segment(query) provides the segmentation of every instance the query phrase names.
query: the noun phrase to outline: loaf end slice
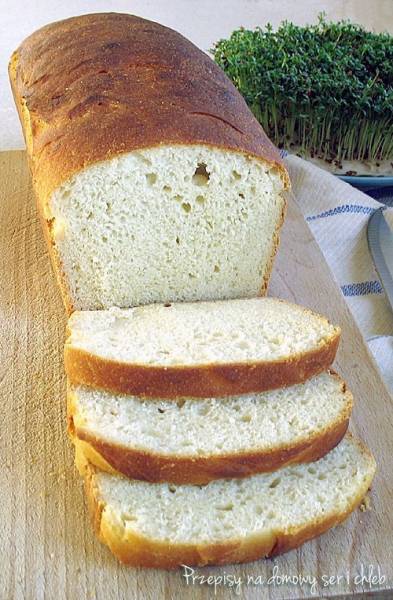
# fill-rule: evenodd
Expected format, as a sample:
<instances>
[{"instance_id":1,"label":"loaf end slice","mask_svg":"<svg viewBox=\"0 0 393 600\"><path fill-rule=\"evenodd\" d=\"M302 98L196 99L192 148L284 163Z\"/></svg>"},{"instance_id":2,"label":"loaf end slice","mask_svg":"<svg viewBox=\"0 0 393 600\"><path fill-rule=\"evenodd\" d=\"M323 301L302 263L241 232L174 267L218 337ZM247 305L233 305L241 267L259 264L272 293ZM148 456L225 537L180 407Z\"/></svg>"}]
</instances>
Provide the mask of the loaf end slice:
<instances>
[{"instance_id":1,"label":"loaf end slice","mask_svg":"<svg viewBox=\"0 0 393 600\"><path fill-rule=\"evenodd\" d=\"M289 464L310 462L321 458L340 442L347 429L352 407L352 395L342 380L334 373L323 373L302 384L268 392L223 398L194 399L184 398L177 402L160 399L147 399L126 395L117 395L80 386L68 386L68 419L70 436L75 445L82 474L87 461L105 471L122 474L130 478L156 482L204 484L214 479L241 477L274 470Z\"/></svg>"},{"instance_id":2,"label":"loaf end slice","mask_svg":"<svg viewBox=\"0 0 393 600\"><path fill-rule=\"evenodd\" d=\"M274 298L255 298L241 300L153 305L131 309L113 309L106 311L85 311L73 313L68 324L68 335L65 346L65 366L70 382L115 392L156 398L203 397L235 395L269 390L300 383L328 368L334 360L340 337L340 329L321 316L305 308Z\"/></svg>"},{"instance_id":3,"label":"loaf end slice","mask_svg":"<svg viewBox=\"0 0 393 600\"><path fill-rule=\"evenodd\" d=\"M50 253L68 311L164 302L253 296L265 293L285 211L284 189L289 186L288 175L277 149L268 139L239 92L218 66L203 52L174 30L129 14L101 13L76 17L48 25L29 36L13 54L9 68L10 80L25 137L34 187Z\"/></svg>"},{"instance_id":4,"label":"loaf end slice","mask_svg":"<svg viewBox=\"0 0 393 600\"><path fill-rule=\"evenodd\" d=\"M86 471L86 492L94 526L98 536L123 563L135 566L173 568L183 564L191 566L196 565L239 563L276 555L294 548L344 521L361 502L370 486L375 472L375 461L368 449L348 434L341 443L325 457L314 463L287 467L274 473L257 475L246 479L218 480L204 486L156 484L130 480L100 472L91 466Z\"/></svg>"}]
</instances>

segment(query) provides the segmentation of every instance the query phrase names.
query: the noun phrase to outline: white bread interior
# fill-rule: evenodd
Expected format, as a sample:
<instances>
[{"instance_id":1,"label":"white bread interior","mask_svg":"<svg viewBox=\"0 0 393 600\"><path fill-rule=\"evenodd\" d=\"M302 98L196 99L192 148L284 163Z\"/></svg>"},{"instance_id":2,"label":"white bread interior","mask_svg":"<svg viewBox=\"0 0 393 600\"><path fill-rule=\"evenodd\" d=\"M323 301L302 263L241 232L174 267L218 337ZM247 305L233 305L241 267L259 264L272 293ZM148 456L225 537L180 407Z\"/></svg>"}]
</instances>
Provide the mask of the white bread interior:
<instances>
[{"instance_id":1,"label":"white bread interior","mask_svg":"<svg viewBox=\"0 0 393 600\"><path fill-rule=\"evenodd\" d=\"M242 479L216 480L204 486L189 485L155 484L132 480L101 472L87 467L87 490L90 507L98 535L124 563L172 567L178 564L221 564L234 561L241 562L290 549L344 520L359 504L370 486L375 472L375 462L369 450L348 434L339 445L323 458L311 464L290 466L272 473L265 473Z\"/></svg>"},{"instance_id":2,"label":"white bread interior","mask_svg":"<svg viewBox=\"0 0 393 600\"><path fill-rule=\"evenodd\" d=\"M103 360L111 360L124 363L151 366L196 366L200 365L244 363L265 361L274 365L280 361L291 361L294 357L316 351L335 340L340 330L323 317L300 306L273 298L252 298L254 299L208 302L178 303L167 306L160 304L124 309L113 308L101 311L77 311L72 314L68 323L67 349L78 349L96 356Z\"/></svg>"},{"instance_id":3,"label":"white bread interior","mask_svg":"<svg viewBox=\"0 0 393 600\"><path fill-rule=\"evenodd\" d=\"M115 394L83 386L69 386L69 404L75 431L85 432L89 439L104 441L108 444L129 450L138 450L148 454L164 456L169 460L184 457L196 458L200 457L215 458L232 454L255 453L268 454L275 451L289 449L299 443L314 440L342 421L348 420L352 407L352 395L346 390L344 382L335 374L324 372L302 384L267 392L222 398L218 397L201 399L183 398L177 401L160 399L144 399L136 396Z\"/></svg>"},{"instance_id":4,"label":"white bread interior","mask_svg":"<svg viewBox=\"0 0 393 600\"><path fill-rule=\"evenodd\" d=\"M115 306L126 307L157 302L219 299L256 296L265 291L273 257L278 243L278 231L282 222L285 204L282 194L284 183L277 170L268 163L242 153L201 145L170 145L138 150L86 167L54 191L48 203L46 218L52 221L51 231L63 274L63 283L67 286L73 309L97 309Z\"/></svg>"}]
</instances>

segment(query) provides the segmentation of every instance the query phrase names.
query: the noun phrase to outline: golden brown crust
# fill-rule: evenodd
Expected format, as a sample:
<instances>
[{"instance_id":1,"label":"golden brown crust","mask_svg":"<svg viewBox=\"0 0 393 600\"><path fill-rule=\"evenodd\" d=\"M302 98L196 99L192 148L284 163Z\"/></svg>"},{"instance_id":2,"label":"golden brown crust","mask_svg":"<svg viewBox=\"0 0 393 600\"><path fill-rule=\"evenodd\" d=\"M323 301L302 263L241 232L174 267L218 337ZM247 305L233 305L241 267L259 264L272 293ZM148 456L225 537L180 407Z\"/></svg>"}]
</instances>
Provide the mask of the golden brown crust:
<instances>
[{"instance_id":1,"label":"golden brown crust","mask_svg":"<svg viewBox=\"0 0 393 600\"><path fill-rule=\"evenodd\" d=\"M291 360L266 362L221 364L214 364L191 367L187 366L172 366L160 367L131 364L103 359L66 343L64 356L66 372L71 383L85 385L114 392L156 398L176 399L183 397L198 397L229 396L275 389L301 383L329 368L335 358L340 338L340 331L338 327L331 338L315 350L299 355L294 355Z\"/></svg>"},{"instance_id":2,"label":"golden brown crust","mask_svg":"<svg viewBox=\"0 0 393 600\"><path fill-rule=\"evenodd\" d=\"M147 538L129 529L125 530L122 524L114 521L114 515L106 512L106 507L94 482L94 467L87 467L86 482L86 494L91 515L96 533L100 540L107 545L115 556L123 563L132 566L172 569L181 565L194 566L217 565L247 562L284 553L323 533L344 521L359 505L370 487L375 469L375 462L370 452L359 442L363 454L367 455L370 466L369 471L351 504L344 511L324 515L320 520L313 520L310 516L310 523L284 531L277 531L249 536L243 539L233 539L221 543L187 544L178 544Z\"/></svg>"},{"instance_id":3,"label":"golden brown crust","mask_svg":"<svg viewBox=\"0 0 393 600\"><path fill-rule=\"evenodd\" d=\"M40 202L37 193L33 165L33 132L30 126L30 115L24 98L19 96L16 76L18 65L18 51L15 51L12 55L9 65L9 72L11 87L21 123L27 149L27 156L29 168L32 175L33 184L38 212L42 228L47 245L54 274L61 292L64 305L68 314L72 313L74 309L70 291L65 274L63 270L55 242L52 233L52 226L53 220L49 215L47 210L44 210L44 203Z\"/></svg>"},{"instance_id":4,"label":"golden brown crust","mask_svg":"<svg viewBox=\"0 0 393 600\"><path fill-rule=\"evenodd\" d=\"M88 461L103 470L132 478L156 483L165 482L180 484L192 484L201 485L220 478L240 478L264 472L269 472L292 464L312 462L321 458L336 446L344 436L348 427L349 419L338 422L330 429L313 438L299 442L291 447L285 447L269 452L247 452L199 458L166 456L120 446L95 438L83 430L76 430L76 437L73 442L83 441L83 451ZM98 461L95 454L99 455Z\"/></svg>"},{"instance_id":5,"label":"golden brown crust","mask_svg":"<svg viewBox=\"0 0 393 600\"><path fill-rule=\"evenodd\" d=\"M47 25L27 38L12 57L9 71L15 98L24 129L31 160L33 176L40 201L44 204L57 186L88 165L137 149L169 144L204 144L253 155L277 168L287 185L288 176L277 150L267 137L235 87L216 64L204 53L178 33L156 23L129 14L99 13L76 17Z\"/></svg>"},{"instance_id":6,"label":"golden brown crust","mask_svg":"<svg viewBox=\"0 0 393 600\"><path fill-rule=\"evenodd\" d=\"M338 418L323 430L298 440L292 445L285 445L269 450L222 454L200 457L161 454L115 444L94 435L74 420L74 403L72 397L72 392L68 392L68 429L71 439L88 462L107 472L121 474L129 478L154 482L167 482L179 484L187 483L201 485L218 478L237 478L249 476L257 473L273 471L288 465L298 463L312 462L321 458L336 446L344 436L347 430L353 402L352 395L346 388L342 380L342 386L347 402Z\"/></svg>"}]
</instances>

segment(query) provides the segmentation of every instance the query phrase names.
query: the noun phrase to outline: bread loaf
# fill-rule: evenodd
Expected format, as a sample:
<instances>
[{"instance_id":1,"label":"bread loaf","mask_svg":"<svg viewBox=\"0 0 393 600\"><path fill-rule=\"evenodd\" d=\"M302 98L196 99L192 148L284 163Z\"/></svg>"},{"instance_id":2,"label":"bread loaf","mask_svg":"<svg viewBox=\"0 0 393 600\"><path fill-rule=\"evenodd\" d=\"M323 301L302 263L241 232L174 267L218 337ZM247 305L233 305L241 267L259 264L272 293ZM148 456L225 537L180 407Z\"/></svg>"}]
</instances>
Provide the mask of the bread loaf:
<instances>
[{"instance_id":1,"label":"bread loaf","mask_svg":"<svg viewBox=\"0 0 393 600\"><path fill-rule=\"evenodd\" d=\"M205 486L157 484L131 480L101 472L90 466L86 467L86 490L93 522L98 536L122 562L136 566L173 568L181 564L194 565L220 564L250 561L283 553L341 523L359 505L371 484L375 470L375 462L369 450L348 434L335 449L315 463L290 466L275 472L256 475L249 478L212 481Z\"/></svg>"},{"instance_id":2,"label":"bread loaf","mask_svg":"<svg viewBox=\"0 0 393 600\"><path fill-rule=\"evenodd\" d=\"M68 407L69 429L73 441L89 461L101 469L111 472L118 472L131 478L159 482L204 484L213 479L248 476L260 472L272 471L289 464L313 461L319 459L337 445L346 432L352 408L352 396L341 379L335 374L323 373L302 384L269 392L224 398L195 399L185 398L177 402L116 395L80 386L70 386L68 392Z\"/></svg>"},{"instance_id":3,"label":"bread loaf","mask_svg":"<svg viewBox=\"0 0 393 600\"><path fill-rule=\"evenodd\" d=\"M80 16L48 25L28 37L13 55L9 67L12 88L23 127L36 196L53 261L68 310L98 309L113 306L127 307L146 303L256 296L265 292L284 214L283 191L289 180L281 159L233 85L209 57L175 31L129 14L102 13Z\"/></svg>"},{"instance_id":4,"label":"bread loaf","mask_svg":"<svg viewBox=\"0 0 393 600\"><path fill-rule=\"evenodd\" d=\"M116 392L156 398L202 397L225 396L264 391L302 382L329 367L335 358L341 330L329 323L327 319L304 308L281 300L270 298L249 299L145 306L128 309L112 309L105 311L75 311L68 321L68 335L65 346L65 369L71 382Z\"/></svg>"}]
</instances>

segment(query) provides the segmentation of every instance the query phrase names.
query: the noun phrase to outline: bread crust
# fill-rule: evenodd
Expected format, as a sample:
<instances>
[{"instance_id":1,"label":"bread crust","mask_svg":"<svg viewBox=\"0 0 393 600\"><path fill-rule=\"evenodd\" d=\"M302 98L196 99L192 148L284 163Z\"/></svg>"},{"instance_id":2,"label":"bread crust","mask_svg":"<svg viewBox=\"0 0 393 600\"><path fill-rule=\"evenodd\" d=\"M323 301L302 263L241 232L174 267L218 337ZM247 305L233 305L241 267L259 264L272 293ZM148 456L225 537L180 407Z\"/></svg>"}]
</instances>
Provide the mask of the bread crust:
<instances>
[{"instance_id":1,"label":"bread crust","mask_svg":"<svg viewBox=\"0 0 393 600\"><path fill-rule=\"evenodd\" d=\"M268 164L280 174L285 187L289 188L289 177L278 151L270 141L235 87L222 71L207 55L178 33L159 24L129 14L99 13L75 17L47 25L29 36L12 55L9 67L11 86L24 133L38 207L43 221L52 261L68 313L74 311L74 300L58 254L50 226L52 218L49 202L52 193L57 187L88 166L127 152L166 145L187 145L200 144L245 154ZM262 291L267 287L268 269L261 283Z\"/></svg>"},{"instance_id":2,"label":"bread crust","mask_svg":"<svg viewBox=\"0 0 393 600\"><path fill-rule=\"evenodd\" d=\"M287 211L287 195L284 191L281 197L283 202L282 209L279 221L276 226L273 236L272 251L264 273L260 295L265 296L267 295L271 274L273 269L274 261L280 245L280 237L281 229L285 220L286 215Z\"/></svg>"},{"instance_id":3,"label":"bread crust","mask_svg":"<svg viewBox=\"0 0 393 600\"><path fill-rule=\"evenodd\" d=\"M80 429L75 431L75 437L72 437L74 444L84 443L81 449L88 461L102 470L115 474L120 474L129 478L148 481L154 483L194 484L199 485L206 484L215 479L232 478L240 478L264 472L269 472L292 464L313 462L321 458L335 447L345 435L349 422L349 418L337 423L319 436L299 442L291 447L283 447L269 453L247 452L199 458L168 456L150 453L136 449L132 449L110 443L104 440L95 438L85 431Z\"/></svg>"},{"instance_id":4,"label":"bread crust","mask_svg":"<svg viewBox=\"0 0 393 600\"><path fill-rule=\"evenodd\" d=\"M291 464L312 462L321 458L336 446L344 436L347 430L353 403L352 395L340 378L335 375L340 380L347 402L337 419L323 430L297 440L292 445L288 444L268 450L255 450L247 452L214 454L203 456L191 456L160 453L123 446L96 436L78 423L78 418L74 419L75 412L72 391L68 391L68 432L79 452L83 454L85 461L94 465L101 470L135 479L157 483L166 482L181 484L186 483L200 485L216 479L225 478L239 478L275 470Z\"/></svg>"},{"instance_id":5,"label":"bread crust","mask_svg":"<svg viewBox=\"0 0 393 600\"><path fill-rule=\"evenodd\" d=\"M183 397L203 398L217 396L229 396L271 390L301 383L327 369L334 361L340 338L340 329L336 328L334 335L314 350L306 353L294 355L290 360L265 362L220 364L214 363L198 366L171 366L159 367L125 363L104 359L66 343L64 355L66 373L71 383L84 385L113 392L155 398L177 399Z\"/></svg>"},{"instance_id":6,"label":"bread crust","mask_svg":"<svg viewBox=\"0 0 393 600\"><path fill-rule=\"evenodd\" d=\"M98 13L75 17L47 25L29 36L14 53L10 63L10 77L25 134L34 143L27 143L40 200L45 202L56 187L87 166L133 150L170 144L204 144L236 151L254 156L274 166L288 185L288 176L278 151L268 138L235 87L218 66L203 52L174 30L133 15L116 13ZM24 100L25 110L20 109Z\"/></svg>"},{"instance_id":7,"label":"bread crust","mask_svg":"<svg viewBox=\"0 0 393 600\"><path fill-rule=\"evenodd\" d=\"M313 520L302 526L290 528L286 531L273 531L268 534L264 533L256 534L243 539L234 539L218 543L188 544L179 544L147 538L129 529L125 529L120 522L114 522L114 515L106 510L106 505L100 495L94 479L95 469L91 465L86 468L85 486L89 509L95 530L98 537L122 563L132 566L173 569L181 565L194 566L219 565L246 562L278 555L298 547L305 542L323 533L344 521L359 505L370 487L375 471L375 462L370 452L360 442L356 442L361 448L362 454L366 454L369 465L369 471L357 493L345 510L324 515L320 520Z\"/></svg>"}]
</instances>

